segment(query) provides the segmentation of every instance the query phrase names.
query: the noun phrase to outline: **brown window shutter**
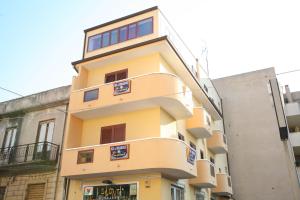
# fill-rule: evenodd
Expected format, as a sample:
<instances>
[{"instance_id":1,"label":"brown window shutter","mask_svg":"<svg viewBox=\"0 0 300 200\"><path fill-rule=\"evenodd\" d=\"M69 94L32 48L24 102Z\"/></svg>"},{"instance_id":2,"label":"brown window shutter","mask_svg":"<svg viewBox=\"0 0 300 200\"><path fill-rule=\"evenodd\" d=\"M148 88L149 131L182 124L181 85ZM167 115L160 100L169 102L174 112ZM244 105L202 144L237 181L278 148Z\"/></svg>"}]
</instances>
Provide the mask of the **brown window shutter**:
<instances>
[{"instance_id":1,"label":"brown window shutter","mask_svg":"<svg viewBox=\"0 0 300 200\"><path fill-rule=\"evenodd\" d=\"M114 81L116 80L114 72L113 74L107 74L105 78L105 83L115 82Z\"/></svg>"},{"instance_id":2,"label":"brown window shutter","mask_svg":"<svg viewBox=\"0 0 300 200\"><path fill-rule=\"evenodd\" d=\"M115 125L113 129L113 142L116 142L125 141L125 140L126 124L118 124L120 125Z\"/></svg>"},{"instance_id":3,"label":"brown window shutter","mask_svg":"<svg viewBox=\"0 0 300 200\"><path fill-rule=\"evenodd\" d=\"M111 143L113 138L112 135L113 137L113 127L111 126L107 127L102 127L101 130L101 136L100 143L102 144Z\"/></svg>"},{"instance_id":4,"label":"brown window shutter","mask_svg":"<svg viewBox=\"0 0 300 200\"><path fill-rule=\"evenodd\" d=\"M117 80L120 80L128 78L127 77L127 70L123 70L125 71L118 72L117 75Z\"/></svg>"},{"instance_id":5,"label":"brown window shutter","mask_svg":"<svg viewBox=\"0 0 300 200\"><path fill-rule=\"evenodd\" d=\"M43 184L32 184L28 185L27 192L26 200L42 200L44 199L45 183L41 183Z\"/></svg>"}]
</instances>

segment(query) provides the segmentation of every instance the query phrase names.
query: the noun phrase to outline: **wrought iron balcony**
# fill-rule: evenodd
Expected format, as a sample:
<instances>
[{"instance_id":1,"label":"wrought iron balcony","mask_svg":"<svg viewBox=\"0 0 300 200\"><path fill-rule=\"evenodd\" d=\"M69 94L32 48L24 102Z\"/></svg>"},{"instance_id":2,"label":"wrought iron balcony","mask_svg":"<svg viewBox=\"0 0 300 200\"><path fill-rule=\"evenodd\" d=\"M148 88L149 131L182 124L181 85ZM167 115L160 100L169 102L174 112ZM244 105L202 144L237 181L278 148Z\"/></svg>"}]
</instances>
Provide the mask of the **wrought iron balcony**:
<instances>
[{"instance_id":1,"label":"wrought iron balcony","mask_svg":"<svg viewBox=\"0 0 300 200\"><path fill-rule=\"evenodd\" d=\"M59 152L59 145L48 142L40 142L38 143L33 143L29 144L21 145L5 148L0 148L0 174L22 173L22 170L31 171L36 171L34 170L42 171L50 169L56 164L58 158Z\"/></svg>"}]
</instances>

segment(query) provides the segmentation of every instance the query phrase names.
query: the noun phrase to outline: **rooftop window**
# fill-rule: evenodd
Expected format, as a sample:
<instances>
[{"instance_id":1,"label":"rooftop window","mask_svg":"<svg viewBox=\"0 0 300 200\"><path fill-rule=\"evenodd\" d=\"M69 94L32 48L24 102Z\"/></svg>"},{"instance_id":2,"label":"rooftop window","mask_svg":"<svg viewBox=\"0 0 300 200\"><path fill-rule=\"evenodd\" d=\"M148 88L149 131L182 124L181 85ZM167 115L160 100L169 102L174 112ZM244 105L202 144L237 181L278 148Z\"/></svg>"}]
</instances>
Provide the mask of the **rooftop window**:
<instances>
[{"instance_id":1,"label":"rooftop window","mask_svg":"<svg viewBox=\"0 0 300 200\"><path fill-rule=\"evenodd\" d=\"M88 47L87 51L91 51L109 46L126 41L132 39L139 37L140 37L153 33L153 19L152 17L133 23L102 33L95 35L89 37L88 42Z\"/></svg>"}]
</instances>

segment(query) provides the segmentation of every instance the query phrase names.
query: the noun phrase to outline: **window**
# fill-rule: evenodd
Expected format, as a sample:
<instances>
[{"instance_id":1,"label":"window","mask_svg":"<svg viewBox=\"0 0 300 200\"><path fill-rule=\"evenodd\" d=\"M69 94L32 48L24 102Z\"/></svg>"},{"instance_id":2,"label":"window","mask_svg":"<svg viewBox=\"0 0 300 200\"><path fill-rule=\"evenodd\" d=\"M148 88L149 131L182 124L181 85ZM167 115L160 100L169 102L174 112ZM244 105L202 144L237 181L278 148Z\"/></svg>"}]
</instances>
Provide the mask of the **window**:
<instances>
[{"instance_id":1,"label":"window","mask_svg":"<svg viewBox=\"0 0 300 200\"><path fill-rule=\"evenodd\" d=\"M206 121L209 126L211 125L211 122L209 117L207 115L206 117Z\"/></svg>"},{"instance_id":2,"label":"window","mask_svg":"<svg viewBox=\"0 0 300 200\"><path fill-rule=\"evenodd\" d=\"M230 177L226 178L228 179L228 186L231 187L231 181Z\"/></svg>"},{"instance_id":3,"label":"window","mask_svg":"<svg viewBox=\"0 0 300 200\"><path fill-rule=\"evenodd\" d=\"M212 177L215 177L215 169L214 165L211 164L210 167L210 172Z\"/></svg>"},{"instance_id":4,"label":"window","mask_svg":"<svg viewBox=\"0 0 300 200\"><path fill-rule=\"evenodd\" d=\"M54 130L54 120L46 120L48 121L43 121L39 123L38 133L36 142L38 143L35 149L36 153L35 154L35 159L38 159L42 157L40 156L46 156L45 154L41 155L42 151L44 153L51 150L51 146L47 144L45 146L44 142L52 142Z\"/></svg>"},{"instance_id":5,"label":"window","mask_svg":"<svg viewBox=\"0 0 300 200\"><path fill-rule=\"evenodd\" d=\"M92 163L93 162L94 150L86 150L82 151L79 151L78 153L77 164L90 163Z\"/></svg>"},{"instance_id":6,"label":"window","mask_svg":"<svg viewBox=\"0 0 300 200\"><path fill-rule=\"evenodd\" d=\"M185 141L185 140L184 136L180 133L178 133L178 139L184 141Z\"/></svg>"},{"instance_id":7,"label":"window","mask_svg":"<svg viewBox=\"0 0 300 200\"><path fill-rule=\"evenodd\" d=\"M172 184L171 189L171 200L184 200L184 189L180 187L176 186L173 186Z\"/></svg>"},{"instance_id":8,"label":"window","mask_svg":"<svg viewBox=\"0 0 300 200\"><path fill-rule=\"evenodd\" d=\"M150 19L146 19L141 21L137 23L138 25L138 29L137 36L139 37L152 33L152 18L148 18Z\"/></svg>"},{"instance_id":9,"label":"window","mask_svg":"<svg viewBox=\"0 0 300 200\"><path fill-rule=\"evenodd\" d=\"M226 137L223 133L223 139L225 145L227 143L226 138Z\"/></svg>"},{"instance_id":10,"label":"window","mask_svg":"<svg viewBox=\"0 0 300 200\"><path fill-rule=\"evenodd\" d=\"M120 30L120 36L119 39L120 37L119 42L125 42L123 41L127 40L127 26L123 27L121 27Z\"/></svg>"},{"instance_id":11,"label":"window","mask_svg":"<svg viewBox=\"0 0 300 200\"><path fill-rule=\"evenodd\" d=\"M112 143L116 142L125 141L126 128L126 124L120 124L116 125L103 127L101 129L101 135L100 142L101 144Z\"/></svg>"},{"instance_id":12,"label":"window","mask_svg":"<svg viewBox=\"0 0 300 200\"><path fill-rule=\"evenodd\" d=\"M203 150L200 149L200 158L203 159L204 159L204 154Z\"/></svg>"},{"instance_id":13,"label":"window","mask_svg":"<svg viewBox=\"0 0 300 200\"><path fill-rule=\"evenodd\" d=\"M101 48L101 42L102 44L101 40L102 36L103 35L99 34L97 35L96 35L89 37L88 46L88 51L93 51L93 50Z\"/></svg>"},{"instance_id":14,"label":"window","mask_svg":"<svg viewBox=\"0 0 300 200\"><path fill-rule=\"evenodd\" d=\"M131 39L136 38L137 34L136 36L137 31L136 27L138 26L136 24L132 24L128 26L128 39Z\"/></svg>"},{"instance_id":15,"label":"window","mask_svg":"<svg viewBox=\"0 0 300 200\"><path fill-rule=\"evenodd\" d=\"M15 144L16 139L17 127L12 127L14 128L7 128L6 131L2 147L5 148L9 148L14 146Z\"/></svg>"},{"instance_id":16,"label":"window","mask_svg":"<svg viewBox=\"0 0 300 200\"><path fill-rule=\"evenodd\" d=\"M215 162L214 158L210 157L210 162L214 164L215 164Z\"/></svg>"},{"instance_id":17,"label":"window","mask_svg":"<svg viewBox=\"0 0 300 200\"><path fill-rule=\"evenodd\" d=\"M45 183L40 183L36 184L29 184L26 191L26 196L25 200L42 200L46 197L44 197L45 191Z\"/></svg>"},{"instance_id":18,"label":"window","mask_svg":"<svg viewBox=\"0 0 300 200\"><path fill-rule=\"evenodd\" d=\"M110 32L106 32L102 34L102 47L106 47L109 46L110 38Z\"/></svg>"},{"instance_id":19,"label":"window","mask_svg":"<svg viewBox=\"0 0 300 200\"><path fill-rule=\"evenodd\" d=\"M112 30L110 34L111 35L110 40L110 44L112 45L118 43L118 29L114 29L116 30Z\"/></svg>"},{"instance_id":20,"label":"window","mask_svg":"<svg viewBox=\"0 0 300 200\"><path fill-rule=\"evenodd\" d=\"M87 51L91 51L102 48L122 42L139 37L153 33L153 18L151 17L122 27L99 34L92 36L89 37L88 42L88 47Z\"/></svg>"},{"instance_id":21,"label":"window","mask_svg":"<svg viewBox=\"0 0 300 200\"><path fill-rule=\"evenodd\" d=\"M84 97L83 101L85 102L89 101L96 100L98 99L99 91L99 89L92 89L94 90L85 91L84 93Z\"/></svg>"},{"instance_id":22,"label":"window","mask_svg":"<svg viewBox=\"0 0 300 200\"><path fill-rule=\"evenodd\" d=\"M109 73L105 75L105 83L108 83L120 80L125 79L128 77L128 71L129 70L126 69L122 70L114 72Z\"/></svg>"},{"instance_id":23,"label":"window","mask_svg":"<svg viewBox=\"0 0 300 200\"><path fill-rule=\"evenodd\" d=\"M4 200L5 193L6 189L6 187L0 187L0 200Z\"/></svg>"},{"instance_id":24,"label":"window","mask_svg":"<svg viewBox=\"0 0 300 200\"><path fill-rule=\"evenodd\" d=\"M196 145L192 142L190 142L190 147L196 150Z\"/></svg>"}]
</instances>

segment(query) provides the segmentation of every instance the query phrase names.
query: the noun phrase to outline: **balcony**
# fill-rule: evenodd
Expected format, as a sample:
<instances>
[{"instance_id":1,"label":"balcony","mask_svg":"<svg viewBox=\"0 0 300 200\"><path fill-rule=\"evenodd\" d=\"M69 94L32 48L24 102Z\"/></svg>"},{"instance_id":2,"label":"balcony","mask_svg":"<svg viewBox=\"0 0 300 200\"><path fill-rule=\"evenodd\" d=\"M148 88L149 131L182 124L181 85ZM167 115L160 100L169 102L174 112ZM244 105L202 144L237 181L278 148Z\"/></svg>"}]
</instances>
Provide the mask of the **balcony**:
<instances>
[{"instance_id":1,"label":"balcony","mask_svg":"<svg viewBox=\"0 0 300 200\"><path fill-rule=\"evenodd\" d=\"M162 13L156 8L152 8L148 10L133 14L120 20L105 23L105 26L102 25L86 30L86 45L87 43L88 37L94 35L103 31L107 31L106 26L113 26L115 29L121 27L129 22L137 21L151 17L153 18L153 32L150 34L113 45L105 47L95 51L87 52L85 46L85 53L83 59L72 63L76 70L78 71L81 66L88 69L116 63L122 61L133 59L141 56L148 55L159 52L161 56L165 59L186 82L187 85L194 91L200 91L195 94L200 100L205 108L211 114L214 119L222 119L222 110L221 99L208 74L203 68L207 65L205 54L197 57L194 55ZM199 41L198 48L204 53L207 47Z\"/></svg>"},{"instance_id":2,"label":"balcony","mask_svg":"<svg viewBox=\"0 0 300 200\"><path fill-rule=\"evenodd\" d=\"M300 127L300 102L294 102L290 103L287 103L285 106L285 108L286 116L289 127Z\"/></svg>"},{"instance_id":3,"label":"balcony","mask_svg":"<svg viewBox=\"0 0 300 200\"><path fill-rule=\"evenodd\" d=\"M86 119L123 112L132 111L145 108L159 106L161 107L177 119L186 118L192 116L193 111L192 94L189 88L183 84L177 76L165 73L154 73L150 74L147 74L120 81L74 91L71 94L69 112L80 119ZM94 90L98 90L99 95L94 101L84 101L84 96L87 91L92 91Z\"/></svg>"},{"instance_id":4,"label":"balcony","mask_svg":"<svg viewBox=\"0 0 300 200\"><path fill-rule=\"evenodd\" d=\"M197 176L196 166L193 159L194 157L189 154L192 150L188 145L178 139L166 138L150 138L148 139L143 139L107 144L85 147L73 148L64 150L62 164L62 168L61 172L63 176L78 178L86 178L100 176L111 176L146 173L160 173L164 176L177 179L184 179L193 178ZM87 151L88 150L93 152L92 162L83 164L78 164L78 154L83 151ZM115 153L114 149L119 149L123 149L120 156Z\"/></svg>"},{"instance_id":5,"label":"balcony","mask_svg":"<svg viewBox=\"0 0 300 200\"><path fill-rule=\"evenodd\" d=\"M222 173L218 173L217 175L216 173L217 184L216 188L213 188L211 192L217 196L229 196L233 194L231 181L231 177L229 175Z\"/></svg>"},{"instance_id":6,"label":"balcony","mask_svg":"<svg viewBox=\"0 0 300 200\"><path fill-rule=\"evenodd\" d=\"M54 169L56 165L58 157L59 149L59 145L54 144L49 142L42 142L40 143L34 143L16 146L11 147L7 148L1 148L0 155L0 174L5 175L20 174L26 172L42 171Z\"/></svg>"},{"instance_id":7,"label":"balcony","mask_svg":"<svg viewBox=\"0 0 300 200\"><path fill-rule=\"evenodd\" d=\"M192 117L186 120L186 124L187 130L197 138L206 138L211 136L212 134L211 127L210 129L211 121L210 117L208 114L205 110L204 108L194 108L194 113Z\"/></svg>"},{"instance_id":8,"label":"balcony","mask_svg":"<svg viewBox=\"0 0 300 200\"><path fill-rule=\"evenodd\" d=\"M189 180L189 183L192 185L197 186L203 188L212 188L216 187L216 179L215 168L214 164L207 160L201 159L203 160L197 160L196 165L197 163L197 177Z\"/></svg>"},{"instance_id":9,"label":"balcony","mask_svg":"<svg viewBox=\"0 0 300 200\"><path fill-rule=\"evenodd\" d=\"M300 147L300 132L291 132L289 135L292 147Z\"/></svg>"},{"instance_id":10,"label":"balcony","mask_svg":"<svg viewBox=\"0 0 300 200\"><path fill-rule=\"evenodd\" d=\"M215 130L210 138L207 139L207 145L208 149L214 153L215 154L220 154L227 153L228 150L227 145L226 137L221 131Z\"/></svg>"}]
</instances>

